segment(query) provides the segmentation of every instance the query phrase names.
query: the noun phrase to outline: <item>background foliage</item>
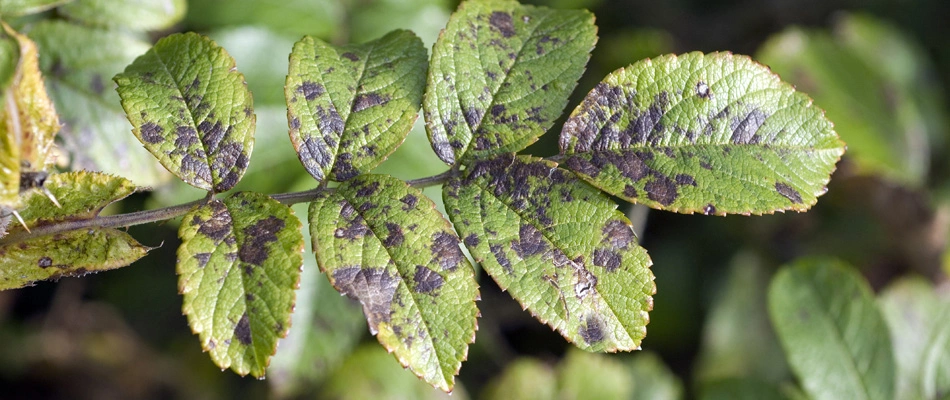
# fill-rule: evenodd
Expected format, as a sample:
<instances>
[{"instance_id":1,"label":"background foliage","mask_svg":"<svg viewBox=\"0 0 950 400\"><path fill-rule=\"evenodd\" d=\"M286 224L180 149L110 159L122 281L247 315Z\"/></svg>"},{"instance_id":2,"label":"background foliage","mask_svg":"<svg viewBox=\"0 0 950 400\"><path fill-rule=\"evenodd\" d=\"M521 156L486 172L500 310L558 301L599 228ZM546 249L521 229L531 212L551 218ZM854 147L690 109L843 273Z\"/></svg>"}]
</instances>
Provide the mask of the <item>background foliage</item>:
<instances>
[{"instance_id":1,"label":"background foliage","mask_svg":"<svg viewBox=\"0 0 950 400\"><path fill-rule=\"evenodd\" d=\"M754 56L811 96L826 111L850 149L824 196L809 213L720 218L629 209L644 247L650 249L658 291L643 352L607 356L577 352L557 334L535 320L489 279L481 279L479 336L462 368L453 398L490 398L492 393L532 393L551 398L598 393L603 398L716 398L796 396L795 359L785 360L766 306L768 284L778 267L803 256L832 255L857 268L870 285L865 300L878 303L895 343L914 321L894 309L914 309L928 320L947 321L945 252L950 221L946 90L950 77L950 29L938 16L950 14L950 5L940 1L793 1L755 2L555 0L540 3L555 7L591 9L597 17L599 43L567 109L571 110L605 74L639 59L669 52L728 50ZM133 228L129 232L148 246L166 245L132 267L0 294L0 391L24 398L261 398L266 396L364 398L372 396L445 397L400 368L374 344L357 306L336 294L307 255L293 324L263 382L220 373L196 344L183 315L174 273L177 222ZM338 44L365 42L396 28L413 29L429 49L456 4L448 0L229 1L217 0L167 1L166 7L108 17L98 10L117 10L104 1L77 1L46 16L72 21L39 22L29 32L37 42L49 89L67 128L61 135L64 147L82 150L73 166L95 165L157 188L153 194L134 194L121 205L128 211L170 205L202 197L204 193L172 179L134 139L108 79L145 50L152 39L171 32L195 30L209 35L233 55L254 96L258 125L254 161L237 187L266 193L310 188L311 179L288 144L283 88L288 52L304 33ZM432 175L445 169L428 144L419 122L403 146L375 170L406 179ZM947 387L935 377L950 375L916 351L893 354L896 365L935 365L933 387ZM548 135L528 150L534 155L556 154L556 135ZM5 19L24 4L65 2L0 1ZM927 386L901 375L896 390ZM439 188L425 191L442 208ZM91 43L118 43L122 45L84 48ZM59 37L78 38L76 43L54 40ZM296 206L296 215L306 215L306 207ZM17 28L32 21L12 20ZM810 379L797 375L804 388Z\"/></svg>"}]
</instances>

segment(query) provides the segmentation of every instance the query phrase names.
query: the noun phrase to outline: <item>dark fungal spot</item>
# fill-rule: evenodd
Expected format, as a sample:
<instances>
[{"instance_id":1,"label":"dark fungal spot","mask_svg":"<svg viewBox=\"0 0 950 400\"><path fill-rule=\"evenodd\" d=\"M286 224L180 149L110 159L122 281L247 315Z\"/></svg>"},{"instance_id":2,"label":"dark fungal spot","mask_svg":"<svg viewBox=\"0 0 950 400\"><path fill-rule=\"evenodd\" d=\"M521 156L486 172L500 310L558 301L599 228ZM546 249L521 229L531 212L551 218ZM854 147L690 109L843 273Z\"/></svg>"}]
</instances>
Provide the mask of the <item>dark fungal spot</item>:
<instances>
[{"instance_id":1,"label":"dark fungal spot","mask_svg":"<svg viewBox=\"0 0 950 400\"><path fill-rule=\"evenodd\" d=\"M614 248L619 248L624 249L634 242L635 238L634 232L630 226L623 222L615 219L607 222L601 230L604 235L604 240L609 241Z\"/></svg>"},{"instance_id":2,"label":"dark fungal spot","mask_svg":"<svg viewBox=\"0 0 950 400\"><path fill-rule=\"evenodd\" d=\"M309 81L305 81L300 85L296 88L296 92L303 94L306 100L311 101L325 93L325 88L321 85L314 82Z\"/></svg>"},{"instance_id":3,"label":"dark fungal spot","mask_svg":"<svg viewBox=\"0 0 950 400\"><path fill-rule=\"evenodd\" d=\"M359 61L360 59L357 55L351 52L345 52L340 56L354 62Z\"/></svg>"},{"instance_id":4,"label":"dark fungal spot","mask_svg":"<svg viewBox=\"0 0 950 400\"><path fill-rule=\"evenodd\" d=\"M707 161L700 161L700 164L701 168L708 170L712 170L712 165Z\"/></svg>"},{"instance_id":5,"label":"dark fungal spot","mask_svg":"<svg viewBox=\"0 0 950 400\"><path fill-rule=\"evenodd\" d=\"M639 196L637 189L633 186L629 185L625 185L623 190L622 193L625 198L630 199L635 199Z\"/></svg>"},{"instance_id":6,"label":"dark fungal spot","mask_svg":"<svg viewBox=\"0 0 950 400\"><path fill-rule=\"evenodd\" d=\"M514 271L510 262L506 255L502 246L493 244L488 247L489 248L499 265L510 275L514 275Z\"/></svg>"},{"instance_id":7,"label":"dark fungal spot","mask_svg":"<svg viewBox=\"0 0 950 400\"><path fill-rule=\"evenodd\" d=\"M245 298L245 300L249 302L253 302L256 298L254 294L250 293L246 293Z\"/></svg>"},{"instance_id":8,"label":"dark fungal spot","mask_svg":"<svg viewBox=\"0 0 950 400\"><path fill-rule=\"evenodd\" d=\"M389 101L388 97L383 97L376 93L370 93L366 94L362 94L358 95L354 101L353 111L358 112L366 109L372 107L379 105L383 105Z\"/></svg>"},{"instance_id":9,"label":"dark fungal spot","mask_svg":"<svg viewBox=\"0 0 950 400\"><path fill-rule=\"evenodd\" d=\"M377 191L380 185L379 182L373 181L359 188L356 192L356 196L361 198L371 196Z\"/></svg>"},{"instance_id":10,"label":"dark fungal spot","mask_svg":"<svg viewBox=\"0 0 950 400\"><path fill-rule=\"evenodd\" d=\"M147 122L140 126L140 134L143 141L150 144L156 144L164 142L164 137L162 136L164 129L158 125L153 122Z\"/></svg>"},{"instance_id":11,"label":"dark fungal spot","mask_svg":"<svg viewBox=\"0 0 950 400\"><path fill-rule=\"evenodd\" d=\"M37 263L38 267L43 268L47 268L53 265L53 260L49 257L45 256L41 258L40 258Z\"/></svg>"},{"instance_id":12,"label":"dark fungal spot","mask_svg":"<svg viewBox=\"0 0 950 400\"><path fill-rule=\"evenodd\" d=\"M542 233L531 224L525 224L520 227L519 234L520 239L512 242L511 247L517 254L520 258L525 259L531 256L542 253L547 250L547 245L544 240Z\"/></svg>"},{"instance_id":13,"label":"dark fungal spot","mask_svg":"<svg viewBox=\"0 0 950 400\"><path fill-rule=\"evenodd\" d=\"M644 187L645 190L649 199L657 202L665 206L668 206L674 202L678 197L677 188L673 181L663 175L657 174L654 179L648 182Z\"/></svg>"},{"instance_id":14,"label":"dark fungal spot","mask_svg":"<svg viewBox=\"0 0 950 400\"><path fill-rule=\"evenodd\" d=\"M199 139L196 132L194 128L186 125L177 126L175 134L176 136L175 142L175 146L179 148L186 148L198 143Z\"/></svg>"},{"instance_id":15,"label":"dark fungal spot","mask_svg":"<svg viewBox=\"0 0 950 400\"><path fill-rule=\"evenodd\" d=\"M464 116L465 120L469 127L473 128L479 125L483 116L483 112L473 107L468 107L464 112ZM457 147L453 145L453 147L459 148Z\"/></svg>"},{"instance_id":16,"label":"dark fungal spot","mask_svg":"<svg viewBox=\"0 0 950 400\"><path fill-rule=\"evenodd\" d=\"M250 345L252 342L252 338L249 317L246 311L237 323L234 329L234 335L242 345Z\"/></svg>"},{"instance_id":17,"label":"dark fungal spot","mask_svg":"<svg viewBox=\"0 0 950 400\"><path fill-rule=\"evenodd\" d=\"M619 253L606 249L595 249L593 255L593 263L597 266L604 267L608 272L612 272L620 267L622 259Z\"/></svg>"},{"instance_id":18,"label":"dark fungal spot","mask_svg":"<svg viewBox=\"0 0 950 400\"><path fill-rule=\"evenodd\" d=\"M787 184L780 182L776 182L775 187L777 192L791 201L795 204L799 204L803 203L802 197L799 192Z\"/></svg>"},{"instance_id":19,"label":"dark fungal spot","mask_svg":"<svg viewBox=\"0 0 950 400\"><path fill-rule=\"evenodd\" d=\"M22 171L20 175L19 192L22 193L31 189L44 187L46 181L48 177L48 173L44 171ZM27 162L20 164L28 167Z\"/></svg>"},{"instance_id":20,"label":"dark fungal spot","mask_svg":"<svg viewBox=\"0 0 950 400\"><path fill-rule=\"evenodd\" d=\"M436 232L433 237L433 241L430 250L433 256L433 262L437 263L445 270L454 270L462 260L464 256L459 246L459 240L455 235L444 232Z\"/></svg>"},{"instance_id":21,"label":"dark fungal spot","mask_svg":"<svg viewBox=\"0 0 950 400\"><path fill-rule=\"evenodd\" d=\"M344 131L345 123L335 108L329 108L329 110L319 106L316 108L318 120L318 127L321 132L326 135L339 135Z\"/></svg>"},{"instance_id":22,"label":"dark fungal spot","mask_svg":"<svg viewBox=\"0 0 950 400\"><path fill-rule=\"evenodd\" d=\"M707 204L703 209L704 216L705 215L715 215L716 211L716 210L715 206L711 204Z\"/></svg>"},{"instance_id":23,"label":"dark fungal spot","mask_svg":"<svg viewBox=\"0 0 950 400\"><path fill-rule=\"evenodd\" d=\"M268 257L268 253L267 244L278 240L277 233L284 228L286 222L276 217L270 216L247 227L243 230L244 237L238 253L239 259L243 262L260 266Z\"/></svg>"},{"instance_id":24,"label":"dark fungal spot","mask_svg":"<svg viewBox=\"0 0 950 400\"><path fill-rule=\"evenodd\" d=\"M289 124L291 129L295 130L299 130L301 126L300 121L298 117L294 116L290 120Z\"/></svg>"},{"instance_id":25,"label":"dark fungal spot","mask_svg":"<svg viewBox=\"0 0 950 400\"><path fill-rule=\"evenodd\" d=\"M218 243L222 241L232 233L232 218L226 207L222 202L215 200L208 204L211 209L211 216L206 220L202 220L197 216L193 219L192 223L199 226L198 233L206 236Z\"/></svg>"},{"instance_id":26,"label":"dark fungal spot","mask_svg":"<svg viewBox=\"0 0 950 400\"><path fill-rule=\"evenodd\" d=\"M712 98L712 93L710 88L707 83L703 82L704 81L699 81L695 88L695 92L698 97L702 98L707 100Z\"/></svg>"},{"instance_id":27,"label":"dark fungal spot","mask_svg":"<svg viewBox=\"0 0 950 400\"><path fill-rule=\"evenodd\" d=\"M592 177L596 177L599 175L600 169L587 159L579 155L574 155L567 159L564 164L566 168L579 174Z\"/></svg>"},{"instance_id":28,"label":"dark fungal spot","mask_svg":"<svg viewBox=\"0 0 950 400\"><path fill-rule=\"evenodd\" d=\"M754 144L759 141L755 134L767 119L768 115L758 109L752 109L741 121L738 117L734 118L730 125L733 132L730 141L736 144Z\"/></svg>"},{"instance_id":29,"label":"dark fungal spot","mask_svg":"<svg viewBox=\"0 0 950 400\"><path fill-rule=\"evenodd\" d=\"M364 269L357 266L338 268L332 272L334 286L343 294L361 303L365 315L372 334L378 334L378 325L382 322L389 322L391 318L391 309L395 292L399 281L396 277L387 273L382 269L372 268Z\"/></svg>"},{"instance_id":30,"label":"dark fungal spot","mask_svg":"<svg viewBox=\"0 0 950 400\"><path fill-rule=\"evenodd\" d=\"M605 339L605 333L602 321L595 315L587 315L584 325L580 327L578 333L589 346L600 342Z\"/></svg>"},{"instance_id":31,"label":"dark fungal spot","mask_svg":"<svg viewBox=\"0 0 950 400\"><path fill-rule=\"evenodd\" d=\"M476 247L479 245L480 241L479 237L475 234L469 234L469 235L465 237L464 242L467 247L471 248Z\"/></svg>"},{"instance_id":32,"label":"dark fungal spot","mask_svg":"<svg viewBox=\"0 0 950 400\"><path fill-rule=\"evenodd\" d=\"M515 32L511 14L505 12L497 11L492 13L489 19L490 25L501 33L503 37L508 38L516 34Z\"/></svg>"},{"instance_id":33,"label":"dark fungal spot","mask_svg":"<svg viewBox=\"0 0 950 400\"><path fill-rule=\"evenodd\" d=\"M388 232L387 237L383 241L383 245L386 247L392 247L397 246L403 243L404 237L401 227L397 224L390 222L386 222L385 226Z\"/></svg>"},{"instance_id":34,"label":"dark fungal spot","mask_svg":"<svg viewBox=\"0 0 950 400\"><path fill-rule=\"evenodd\" d=\"M490 110L491 115L496 118L500 117L506 111L506 107L504 105L500 104L495 104L497 105L492 106Z\"/></svg>"},{"instance_id":35,"label":"dark fungal spot","mask_svg":"<svg viewBox=\"0 0 950 400\"><path fill-rule=\"evenodd\" d=\"M211 253L195 253L193 257L197 262L198 260L198 267L201 268L205 267L209 261L211 256Z\"/></svg>"},{"instance_id":36,"label":"dark fungal spot","mask_svg":"<svg viewBox=\"0 0 950 400\"><path fill-rule=\"evenodd\" d=\"M418 202L418 198L411 194L407 194L399 200L406 205L401 208L405 211L408 211L414 208Z\"/></svg>"},{"instance_id":37,"label":"dark fungal spot","mask_svg":"<svg viewBox=\"0 0 950 400\"><path fill-rule=\"evenodd\" d=\"M683 186L688 185L693 186L697 186L696 182L692 176L687 174L678 174L674 177L677 184Z\"/></svg>"},{"instance_id":38,"label":"dark fungal spot","mask_svg":"<svg viewBox=\"0 0 950 400\"><path fill-rule=\"evenodd\" d=\"M225 135L225 129L221 121L218 121L212 124L209 120L205 120L198 124L198 130L203 133L202 138L202 142L210 153L215 153Z\"/></svg>"},{"instance_id":39,"label":"dark fungal spot","mask_svg":"<svg viewBox=\"0 0 950 400\"><path fill-rule=\"evenodd\" d=\"M436 272L430 269L420 265L417 265L413 278L415 285L415 291L419 293L432 294L444 284L444 278Z\"/></svg>"}]
</instances>

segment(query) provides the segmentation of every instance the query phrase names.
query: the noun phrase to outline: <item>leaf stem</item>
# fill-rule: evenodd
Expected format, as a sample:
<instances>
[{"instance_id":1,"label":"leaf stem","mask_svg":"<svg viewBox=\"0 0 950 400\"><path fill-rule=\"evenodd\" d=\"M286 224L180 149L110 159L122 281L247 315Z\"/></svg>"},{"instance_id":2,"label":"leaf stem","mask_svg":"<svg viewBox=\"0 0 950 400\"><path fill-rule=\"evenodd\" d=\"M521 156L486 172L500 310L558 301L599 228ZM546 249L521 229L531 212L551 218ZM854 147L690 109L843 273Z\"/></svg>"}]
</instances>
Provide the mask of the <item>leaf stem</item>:
<instances>
[{"instance_id":1,"label":"leaf stem","mask_svg":"<svg viewBox=\"0 0 950 400\"><path fill-rule=\"evenodd\" d=\"M158 209L106 216L97 216L93 218L77 220L64 221L32 228L30 231L17 231L0 238L0 246L8 245L39 237L77 230L99 228L114 228L127 227L172 219L185 215L196 206L207 203L213 199L213 194L209 193L205 198L173 206ZM335 190L322 185L316 188L304 191L296 192L273 194L270 197L286 205L313 201L320 193ZM444 183L454 176L458 174L458 170L452 169L439 174L405 182L415 188L423 188Z\"/></svg>"}]
</instances>

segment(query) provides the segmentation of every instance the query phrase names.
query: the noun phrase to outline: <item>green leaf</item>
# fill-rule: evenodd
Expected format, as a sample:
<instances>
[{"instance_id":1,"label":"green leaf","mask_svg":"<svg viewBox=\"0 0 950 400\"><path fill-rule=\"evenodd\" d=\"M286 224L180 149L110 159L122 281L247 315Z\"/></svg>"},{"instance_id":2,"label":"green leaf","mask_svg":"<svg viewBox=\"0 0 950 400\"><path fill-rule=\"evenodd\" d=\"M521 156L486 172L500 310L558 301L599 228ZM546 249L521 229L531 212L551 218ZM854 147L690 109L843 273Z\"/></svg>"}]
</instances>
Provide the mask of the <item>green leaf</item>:
<instances>
[{"instance_id":1,"label":"green leaf","mask_svg":"<svg viewBox=\"0 0 950 400\"><path fill-rule=\"evenodd\" d=\"M494 378L479 397L486 400L498 399L519 400L552 400L557 399L557 377L552 368L538 360L526 357L521 357L508 364L500 375Z\"/></svg>"},{"instance_id":2,"label":"green leaf","mask_svg":"<svg viewBox=\"0 0 950 400\"><path fill-rule=\"evenodd\" d=\"M182 243L178 250L179 291L184 295L183 310L193 331L198 334L203 347L220 368L230 368L242 376L249 373L262 378L271 356L275 353L278 339L285 336L289 327L302 263L303 240L300 223L290 208L262 194L250 192L240 192L222 201L215 200L197 207L184 217L179 232Z\"/></svg>"},{"instance_id":3,"label":"green leaf","mask_svg":"<svg viewBox=\"0 0 950 400\"><path fill-rule=\"evenodd\" d=\"M632 383L633 389L633 395L627 398L633 400L679 400L685 398L683 385L679 378L669 369L660 357L653 353L645 351L637 354L624 363L629 371L628 377Z\"/></svg>"},{"instance_id":4,"label":"green leaf","mask_svg":"<svg viewBox=\"0 0 950 400\"><path fill-rule=\"evenodd\" d=\"M908 112L918 113L915 106L906 104L908 91L913 92L917 88L905 88L892 78L882 76L881 72L888 69L881 60L870 62L867 56L861 56L862 50L853 48L825 32L791 28L770 38L758 51L757 58L814 98L817 104L826 109L828 118L834 121L835 129L848 144L849 155L861 173L882 175L892 180L911 185L921 185L925 179L929 163L926 132L921 129L921 121ZM882 52L880 58L892 59L900 57L900 53ZM879 52L883 42L875 41L871 45Z\"/></svg>"},{"instance_id":5,"label":"green leaf","mask_svg":"<svg viewBox=\"0 0 950 400\"><path fill-rule=\"evenodd\" d=\"M310 220L313 245L319 265L340 292L361 302L370 330L382 345L395 355L399 362L429 383L446 391L451 391L461 363L467 356L468 346L474 339L477 311L475 304L478 294L473 268L461 251L458 238L430 200L419 191L394 178L384 175L362 175L347 182L332 192L324 192L310 205Z\"/></svg>"},{"instance_id":6,"label":"green leaf","mask_svg":"<svg viewBox=\"0 0 950 400\"><path fill-rule=\"evenodd\" d=\"M73 0L0 0L0 13L5 17L15 17L39 13L69 2Z\"/></svg>"},{"instance_id":7,"label":"green leaf","mask_svg":"<svg viewBox=\"0 0 950 400\"><path fill-rule=\"evenodd\" d=\"M368 43L337 48L308 36L296 43L290 57L290 65L285 88L291 141L307 171L320 182L327 178L343 181L370 170L380 163L402 143L417 117L423 89L426 64L426 51L420 39L411 32L400 30Z\"/></svg>"},{"instance_id":8,"label":"green leaf","mask_svg":"<svg viewBox=\"0 0 950 400\"><path fill-rule=\"evenodd\" d=\"M783 392L779 387L771 383L748 377L734 377L730 378L714 379L706 383L701 387L699 400L758 400L762 399L783 400L791 400L792 397Z\"/></svg>"},{"instance_id":9,"label":"green leaf","mask_svg":"<svg viewBox=\"0 0 950 400\"><path fill-rule=\"evenodd\" d=\"M346 29L342 28L346 23L345 1L281 0L202 0L204 1L189 1L189 11L186 16L186 24L194 29L207 30L214 28L252 25L264 27L277 33L289 35L298 38L305 34L323 38L339 37Z\"/></svg>"},{"instance_id":10,"label":"green leaf","mask_svg":"<svg viewBox=\"0 0 950 400\"><path fill-rule=\"evenodd\" d=\"M208 38L192 33L170 35L158 41L152 49L138 58L114 79L127 116L133 127L133 132L151 153L171 172L191 185L208 191L223 192L237 184L248 165L254 141L255 118L251 95L246 86L243 75L237 71L234 61L226 51Z\"/></svg>"},{"instance_id":11,"label":"green leaf","mask_svg":"<svg viewBox=\"0 0 950 400\"><path fill-rule=\"evenodd\" d=\"M20 215L28 227L36 227L62 221L76 220L93 218L99 214L105 206L122 199L139 190L133 183L123 178L101 173L84 171L66 173L50 175L45 183L45 187L60 204L59 208L47 197L39 194L35 194L27 197ZM13 230L19 229L14 225Z\"/></svg>"},{"instance_id":12,"label":"green leaf","mask_svg":"<svg viewBox=\"0 0 950 400\"><path fill-rule=\"evenodd\" d=\"M309 393L342 363L357 345L366 329L358 304L338 293L321 272L314 257L304 257L299 289L297 291L292 326L287 336L279 341L278 347L280 351L274 356L267 371L267 380L277 398L289 398ZM295 213L303 214L307 213L307 204L300 203L293 206ZM303 230L304 243L311 242L309 230Z\"/></svg>"},{"instance_id":13,"label":"green leaf","mask_svg":"<svg viewBox=\"0 0 950 400\"><path fill-rule=\"evenodd\" d=\"M632 397L635 389L629 377L629 373L620 362L606 355L587 353L571 348L558 367L558 399L628 399Z\"/></svg>"},{"instance_id":14,"label":"green leaf","mask_svg":"<svg viewBox=\"0 0 950 400\"><path fill-rule=\"evenodd\" d=\"M187 7L186 0L82 0L67 4L60 8L59 12L69 18L77 20L90 25L112 27L118 27L136 30L160 30L169 28L184 17Z\"/></svg>"},{"instance_id":15,"label":"green leaf","mask_svg":"<svg viewBox=\"0 0 950 400\"><path fill-rule=\"evenodd\" d=\"M897 367L895 400L925 399L939 399L950 393L950 297L945 293L936 292L930 283L921 278L904 278L890 285L880 296L878 300L891 334L895 359Z\"/></svg>"},{"instance_id":16,"label":"green leaf","mask_svg":"<svg viewBox=\"0 0 950 400\"><path fill-rule=\"evenodd\" d=\"M470 252L502 289L506 290L538 319L549 325L582 349L593 351L637 350L645 335L655 289L648 254L638 244L630 223L609 198L551 162L528 157L509 155L474 164L463 178L455 178L444 185L443 196L448 213Z\"/></svg>"},{"instance_id":17,"label":"green leaf","mask_svg":"<svg viewBox=\"0 0 950 400\"><path fill-rule=\"evenodd\" d=\"M351 3L348 12L348 33L351 41L357 43L370 40L381 36L395 29L410 29L421 38L428 48L436 41L440 32L445 26L450 14L451 7L455 7L455 2L447 0L418 0L409 2L402 0L376 0L371 8Z\"/></svg>"},{"instance_id":18,"label":"green leaf","mask_svg":"<svg viewBox=\"0 0 950 400\"><path fill-rule=\"evenodd\" d=\"M768 300L770 315L791 367L808 394L815 399L893 399L896 370L887 328L866 281L849 266L836 260L816 258L798 261L778 272L770 284Z\"/></svg>"},{"instance_id":19,"label":"green leaf","mask_svg":"<svg viewBox=\"0 0 950 400\"><path fill-rule=\"evenodd\" d=\"M124 232L112 229L86 229L30 239L26 241L0 245L0 290L18 288L30 285L36 281L72 276L81 276L91 273L119 268L132 263L145 255L150 249L140 244Z\"/></svg>"},{"instance_id":20,"label":"green leaf","mask_svg":"<svg viewBox=\"0 0 950 400\"><path fill-rule=\"evenodd\" d=\"M555 10L539 7L523 6L513 1L469 1L461 4L434 46L423 107L428 133L434 150L443 161L451 165L471 159L481 159L524 149L552 126L563 110L570 94L582 74L596 39L596 30L593 15L586 11L572 10Z\"/></svg>"},{"instance_id":21,"label":"green leaf","mask_svg":"<svg viewBox=\"0 0 950 400\"><path fill-rule=\"evenodd\" d=\"M254 94L255 111L258 115L257 139L263 139L265 135L261 118L261 106L279 106L282 112L280 124L281 134L276 136L286 144L287 120L286 116L287 108L284 92L284 86L287 76L287 50L292 48L299 35L282 35L265 28L252 26L242 26L214 31L207 34L219 45L227 49L241 69L247 81L249 90ZM286 148L281 147L282 152L286 152ZM259 157L256 153L255 164ZM265 146L258 146L259 150Z\"/></svg>"},{"instance_id":22,"label":"green leaf","mask_svg":"<svg viewBox=\"0 0 950 400\"><path fill-rule=\"evenodd\" d=\"M16 136L5 121L0 121L0 218L9 214L8 210L19 207L20 149ZM6 98L13 93L8 93L14 77L19 57L19 46L15 40L4 36L0 36L0 97L6 105ZM4 115L6 111L0 112L0 116Z\"/></svg>"},{"instance_id":23,"label":"green leaf","mask_svg":"<svg viewBox=\"0 0 950 400\"><path fill-rule=\"evenodd\" d=\"M70 168L74 170L95 170L123 176L141 186L157 186L172 177L129 132L129 125L120 104L118 94L110 88L109 78L122 70L138 56L149 49L149 43L122 32L88 27L62 21L45 20L31 27L30 35L36 42L40 52L41 68L44 72L49 91L64 124L59 135L63 143L62 148L70 153Z\"/></svg>"},{"instance_id":24,"label":"green leaf","mask_svg":"<svg viewBox=\"0 0 950 400\"><path fill-rule=\"evenodd\" d=\"M761 214L784 210L805 211L822 195L837 161L844 152L844 144L837 138L831 123L806 95L797 92L765 67L745 57L724 53L696 54L668 55L642 61L611 73L593 89L571 115L562 130L560 144L566 167L610 194L654 208L679 212L724 215L728 213Z\"/></svg>"},{"instance_id":25,"label":"green leaf","mask_svg":"<svg viewBox=\"0 0 950 400\"><path fill-rule=\"evenodd\" d=\"M393 362L390 356L378 346L364 345L353 353L346 361L328 380L318 398L342 400L385 399L452 400L464 400L468 399L466 392L459 385L452 394L447 394L432 387L414 378Z\"/></svg>"}]
</instances>

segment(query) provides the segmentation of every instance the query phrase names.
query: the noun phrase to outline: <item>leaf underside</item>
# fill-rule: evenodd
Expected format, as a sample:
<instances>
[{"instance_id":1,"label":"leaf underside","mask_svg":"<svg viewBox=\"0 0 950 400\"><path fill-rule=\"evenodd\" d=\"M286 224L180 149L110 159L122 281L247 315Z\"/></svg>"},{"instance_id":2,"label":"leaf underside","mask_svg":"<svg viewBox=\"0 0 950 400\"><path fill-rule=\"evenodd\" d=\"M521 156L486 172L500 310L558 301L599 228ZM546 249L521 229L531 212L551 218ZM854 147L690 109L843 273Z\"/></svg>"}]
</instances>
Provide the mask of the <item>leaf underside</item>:
<instances>
[{"instance_id":1,"label":"leaf underside","mask_svg":"<svg viewBox=\"0 0 950 400\"><path fill-rule=\"evenodd\" d=\"M263 376L271 356L275 353L278 339L285 336L289 328L302 261L303 241L300 222L288 207L260 193L242 192L223 200L215 200L197 207L184 217L179 232L182 243L178 250L179 290L184 297L183 310L193 331L198 334L203 347L220 368L230 368L240 375Z\"/></svg>"},{"instance_id":2,"label":"leaf underside","mask_svg":"<svg viewBox=\"0 0 950 400\"><path fill-rule=\"evenodd\" d=\"M607 196L550 162L523 156L509 155L474 164L465 177L452 180L444 187L443 196L448 213L471 253L503 289L507 291L541 321L549 325L579 347L591 351L637 350L645 335L655 287L646 250L638 245L630 223Z\"/></svg>"},{"instance_id":3,"label":"leaf underside","mask_svg":"<svg viewBox=\"0 0 950 400\"><path fill-rule=\"evenodd\" d=\"M462 361L467 357L468 346L475 338L478 291L473 268L461 251L458 237L427 197L404 182L386 175L362 175L345 183L334 192L325 192L310 205L311 231L318 263L338 291L361 302L371 332L401 363L427 382L446 391L451 391Z\"/></svg>"},{"instance_id":4,"label":"leaf underside","mask_svg":"<svg viewBox=\"0 0 950 400\"><path fill-rule=\"evenodd\" d=\"M380 163L402 143L417 117L425 81L427 55L421 40L409 31L397 30L381 38L364 44L336 47L308 36L295 44L291 57L285 89L291 140L300 160L311 175L320 182L329 177L339 182L369 171Z\"/></svg>"},{"instance_id":5,"label":"leaf underside","mask_svg":"<svg viewBox=\"0 0 950 400\"><path fill-rule=\"evenodd\" d=\"M242 74L236 70L234 61L226 51L208 38L192 33L170 35L158 41L153 48L138 58L114 79L127 116L133 127L133 132L146 148L171 172L192 186L209 191L221 192L231 189L240 179L247 168L254 142L255 116L253 112L253 103Z\"/></svg>"},{"instance_id":6,"label":"leaf underside","mask_svg":"<svg viewBox=\"0 0 950 400\"><path fill-rule=\"evenodd\" d=\"M746 57L723 53L704 54L695 52L678 56L668 55L642 61L612 73L593 89L571 115L562 130L560 144L564 166L607 193L654 208L678 212L723 215L732 213L761 214L785 210L804 211L813 205L821 195L844 149L831 124L807 96L796 91L768 69Z\"/></svg>"},{"instance_id":7,"label":"leaf underside","mask_svg":"<svg viewBox=\"0 0 950 400\"><path fill-rule=\"evenodd\" d=\"M559 10L521 5L513 1L463 1L434 46L423 107L427 129L433 148L441 160L450 165L473 159L481 159L524 149L552 126L563 110L570 94L583 72L597 38L593 15L587 11L573 10Z\"/></svg>"}]
</instances>

